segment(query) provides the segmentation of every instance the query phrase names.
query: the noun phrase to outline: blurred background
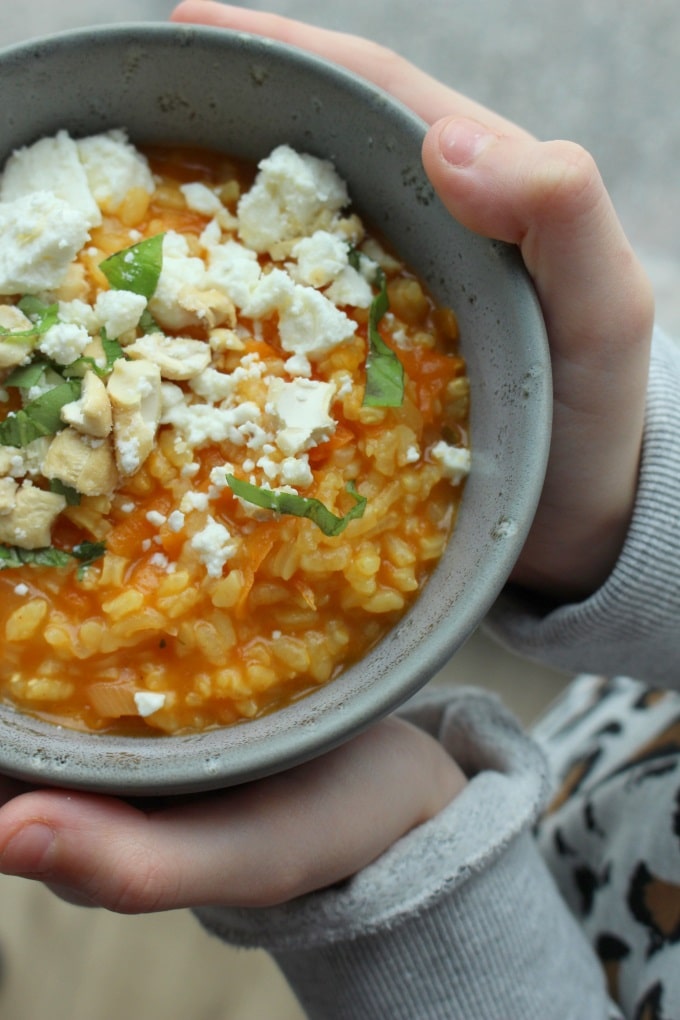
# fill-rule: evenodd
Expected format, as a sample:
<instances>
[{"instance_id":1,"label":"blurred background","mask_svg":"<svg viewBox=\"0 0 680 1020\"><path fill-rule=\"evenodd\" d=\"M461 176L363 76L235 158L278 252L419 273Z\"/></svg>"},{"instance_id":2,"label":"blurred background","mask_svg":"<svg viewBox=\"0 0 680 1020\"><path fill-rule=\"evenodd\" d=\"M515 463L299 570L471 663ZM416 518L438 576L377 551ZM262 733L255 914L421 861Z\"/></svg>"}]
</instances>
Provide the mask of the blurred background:
<instances>
[{"instance_id":1,"label":"blurred background","mask_svg":"<svg viewBox=\"0 0 680 1020\"><path fill-rule=\"evenodd\" d=\"M623 222L656 287L659 323L680 336L680 118L676 109L680 93L680 8L675 0L542 0L431 0L417 8L411 0L352 0L325 6L314 0L266 0L240 6L272 11L328 27L366 35L400 51L429 72L545 138L568 137L585 145L595 155ZM276 970L264 954L232 951L205 935L190 915L181 911L147 918L120 917L64 905L39 885L0 877L0 1019L8 1020L178 1020L302 1020L302 1014ZM441 683L480 683L495 689L526 723L531 721L565 684L563 675L518 660L497 648L482 634L476 634L436 679ZM23 0L0 5L0 47L65 29L109 23L167 20L173 0Z\"/></svg>"}]
</instances>

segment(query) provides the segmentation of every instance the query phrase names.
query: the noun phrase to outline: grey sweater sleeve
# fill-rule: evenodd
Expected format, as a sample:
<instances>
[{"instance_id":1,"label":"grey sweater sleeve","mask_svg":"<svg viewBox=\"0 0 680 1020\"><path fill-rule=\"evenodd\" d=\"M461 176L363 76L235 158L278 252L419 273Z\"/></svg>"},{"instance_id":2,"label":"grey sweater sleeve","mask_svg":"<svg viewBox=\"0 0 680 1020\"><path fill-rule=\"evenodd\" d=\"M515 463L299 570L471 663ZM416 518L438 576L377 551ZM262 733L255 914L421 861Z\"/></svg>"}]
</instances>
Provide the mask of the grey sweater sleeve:
<instances>
[{"instance_id":1,"label":"grey sweater sleeve","mask_svg":"<svg viewBox=\"0 0 680 1020\"><path fill-rule=\"evenodd\" d=\"M600 590L584 602L547 611L542 601L509 589L501 597L486 620L489 631L502 643L525 657L543 661L572 672L622 674L667 686L680 686L680 461L680 346L657 331L654 337L638 496L627 540L613 573Z\"/></svg>"},{"instance_id":2,"label":"grey sweater sleeve","mask_svg":"<svg viewBox=\"0 0 680 1020\"><path fill-rule=\"evenodd\" d=\"M414 1020L470 1020L474 1017L497 1020L519 1017L527 1020L602 1020L619 1015L608 1004L601 968L557 891L530 832L546 795L545 765L541 754L496 699L476 690L433 691L409 704L403 714L439 739L472 778L465 789L439 816L406 835L373 864L347 882L270 910L203 908L195 912L206 928L231 944L264 947L274 956L310 1018L321 1020Z\"/></svg>"}]
</instances>

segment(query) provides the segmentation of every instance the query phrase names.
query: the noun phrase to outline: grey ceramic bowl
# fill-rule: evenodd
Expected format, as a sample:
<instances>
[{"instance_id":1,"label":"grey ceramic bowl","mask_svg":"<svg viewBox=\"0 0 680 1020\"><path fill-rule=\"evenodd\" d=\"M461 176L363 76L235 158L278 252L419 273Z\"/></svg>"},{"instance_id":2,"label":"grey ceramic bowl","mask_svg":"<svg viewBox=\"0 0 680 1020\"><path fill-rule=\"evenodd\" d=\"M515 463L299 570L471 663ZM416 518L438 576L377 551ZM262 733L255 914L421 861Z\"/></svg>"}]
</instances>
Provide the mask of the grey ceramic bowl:
<instances>
[{"instance_id":1,"label":"grey ceramic bowl","mask_svg":"<svg viewBox=\"0 0 680 1020\"><path fill-rule=\"evenodd\" d=\"M185 26L137 25L70 32L0 52L0 161L16 148L64 127L76 136L123 126L134 141L195 143L256 160L282 142L332 160L349 185L354 205L382 229L403 257L428 282L437 298L457 309L472 386L473 466L453 540L419 599L399 625L370 654L331 683L289 707L260 719L200 735L132 738L84 734L48 725L0 705L0 771L34 782L133 795L189 793L238 783L291 766L331 748L398 706L431 679L482 620L506 580L528 530L541 488L550 435L551 387L545 332L536 299L514 249L474 236L453 222L436 199L420 165L424 124L377 89L320 60L290 48L245 35Z\"/></svg>"}]
</instances>

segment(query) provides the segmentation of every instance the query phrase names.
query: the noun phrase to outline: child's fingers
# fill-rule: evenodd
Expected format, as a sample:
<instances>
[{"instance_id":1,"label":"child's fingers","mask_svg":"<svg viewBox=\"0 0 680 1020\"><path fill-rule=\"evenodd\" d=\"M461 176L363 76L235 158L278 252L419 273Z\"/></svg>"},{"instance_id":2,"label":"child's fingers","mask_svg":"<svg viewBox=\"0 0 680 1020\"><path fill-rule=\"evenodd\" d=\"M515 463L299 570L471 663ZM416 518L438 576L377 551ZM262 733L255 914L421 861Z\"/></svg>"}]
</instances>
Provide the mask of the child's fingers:
<instances>
[{"instance_id":1,"label":"child's fingers","mask_svg":"<svg viewBox=\"0 0 680 1020\"><path fill-rule=\"evenodd\" d=\"M553 444L541 504L514 579L534 587L550 588L562 597L587 594L605 578L613 566L628 525L635 493L644 413L653 307L651 287L625 236L593 159L580 146L567 142L540 142L499 131L488 122L455 117L436 122L426 137L423 151L424 165L440 197L452 215L475 232L518 245L538 292L550 339L555 397Z\"/></svg>"},{"instance_id":2,"label":"child's fingers","mask_svg":"<svg viewBox=\"0 0 680 1020\"><path fill-rule=\"evenodd\" d=\"M42 880L67 900L127 913L138 913L209 904L256 907L273 905L347 877L370 862L403 834L441 809L465 785L462 773L436 742L417 729L397 720L388 720L321 759L268 779L147 812L112 798L60 791L44 791L17 798L0 810L0 868L3 872Z\"/></svg>"}]
</instances>

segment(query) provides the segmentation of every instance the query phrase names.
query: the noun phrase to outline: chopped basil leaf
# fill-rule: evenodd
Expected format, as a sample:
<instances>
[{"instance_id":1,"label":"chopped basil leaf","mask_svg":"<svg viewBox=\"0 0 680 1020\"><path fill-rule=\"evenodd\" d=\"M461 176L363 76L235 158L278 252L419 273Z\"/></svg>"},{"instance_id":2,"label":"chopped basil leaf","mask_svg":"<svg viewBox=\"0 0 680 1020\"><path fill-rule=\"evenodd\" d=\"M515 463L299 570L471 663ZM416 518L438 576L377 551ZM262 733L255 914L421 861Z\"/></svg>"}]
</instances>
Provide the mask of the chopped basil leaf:
<instances>
[{"instance_id":1,"label":"chopped basil leaf","mask_svg":"<svg viewBox=\"0 0 680 1020\"><path fill-rule=\"evenodd\" d=\"M383 340L378 330L378 324L389 308L389 301L384 272L379 267L377 277L379 292L373 300L369 312L369 347L366 362L366 381L363 405L378 407L397 407L402 405L404 392L404 369L398 357Z\"/></svg>"},{"instance_id":2,"label":"chopped basil leaf","mask_svg":"<svg viewBox=\"0 0 680 1020\"><path fill-rule=\"evenodd\" d=\"M48 306L35 297L27 296L20 300L17 306L32 322L31 328L23 330L10 330L5 327L0 327L0 337L4 340L23 342L29 342L40 336L59 321L58 316L58 307L56 303Z\"/></svg>"},{"instance_id":3,"label":"chopped basil leaf","mask_svg":"<svg viewBox=\"0 0 680 1020\"><path fill-rule=\"evenodd\" d=\"M80 395L80 381L72 380L60 384L30 402L22 409L16 412L11 412L0 424L0 444L15 447L24 447L34 440L43 436L54 435L65 427L60 415L61 408L66 404L78 399Z\"/></svg>"},{"instance_id":4,"label":"chopped basil leaf","mask_svg":"<svg viewBox=\"0 0 680 1020\"><path fill-rule=\"evenodd\" d=\"M84 569L105 554L106 548L104 543L96 543L84 542L73 548L70 552L51 547L29 550L13 546L6 546L0 545L0 569L16 568L26 565L57 567L66 567L72 564L74 560L79 561L78 575L81 579Z\"/></svg>"},{"instance_id":5,"label":"chopped basil leaf","mask_svg":"<svg viewBox=\"0 0 680 1020\"><path fill-rule=\"evenodd\" d=\"M123 349L117 340L108 338L103 328L101 334L101 342L105 357L105 364L101 367L93 357L87 356L81 356L77 360L62 368L63 375L69 378L82 378L87 370L92 370L101 378L109 377L114 363L119 359L125 357Z\"/></svg>"},{"instance_id":6,"label":"chopped basil leaf","mask_svg":"<svg viewBox=\"0 0 680 1020\"><path fill-rule=\"evenodd\" d=\"M317 499L304 497L291 493L268 490L238 479L228 473L226 477L229 486L236 496L255 505L281 513L309 519L318 526L326 536L336 536L345 530L350 521L363 516L367 502L366 498L359 495L353 482L349 482L346 487L347 491L355 500L355 506L341 518L335 515Z\"/></svg>"},{"instance_id":7,"label":"chopped basil leaf","mask_svg":"<svg viewBox=\"0 0 680 1020\"><path fill-rule=\"evenodd\" d=\"M73 547L72 552L73 557L80 561L77 574L78 580L82 579L86 568L105 555L106 550L106 546L104 542L98 542L94 543L85 541Z\"/></svg>"},{"instance_id":8,"label":"chopped basil leaf","mask_svg":"<svg viewBox=\"0 0 680 1020\"><path fill-rule=\"evenodd\" d=\"M57 494L64 496L68 506L75 506L80 504L81 498L80 493L75 489L65 484L56 478L50 479L49 487L51 492Z\"/></svg>"},{"instance_id":9,"label":"chopped basil leaf","mask_svg":"<svg viewBox=\"0 0 680 1020\"><path fill-rule=\"evenodd\" d=\"M21 389L28 389L40 383L46 371L49 367L48 362L38 359L26 365L22 365L12 370L5 380L4 385L7 387L15 387Z\"/></svg>"},{"instance_id":10,"label":"chopped basil leaf","mask_svg":"<svg viewBox=\"0 0 680 1020\"><path fill-rule=\"evenodd\" d=\"M68 553L51 547L29 550L17 547L0 545L0 569L20 567L27 564L39 566L45 566L60 567L67 566L72 562L72 558Z\"/></svg>"},{"instance_id":11,"label":"chopped basil leaf","mask_svg":"<svg viewBox=\"0 0 680 1020\"><path fill-rule=\"evenodd\" d=\"M152 333L163 332L147 308L143 312L139 322L139 326L143 333L148 335Z\"/></svg>"},{"instance_id":12,"label":"chopped basil leaf","mask_svg":"<svg viewBox=\"0 0 680 1020\"><path fill-rule=\"evenodd\" d=\"M163 234L158 234L112 255L102 262L99 267L103 272L112 288L131 291L148 299L152 297L156 289L162 268L162 256Z\"/></svg>"}]
</instances>

